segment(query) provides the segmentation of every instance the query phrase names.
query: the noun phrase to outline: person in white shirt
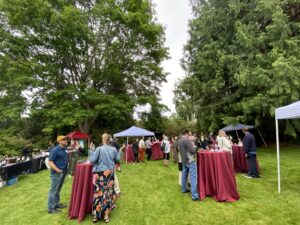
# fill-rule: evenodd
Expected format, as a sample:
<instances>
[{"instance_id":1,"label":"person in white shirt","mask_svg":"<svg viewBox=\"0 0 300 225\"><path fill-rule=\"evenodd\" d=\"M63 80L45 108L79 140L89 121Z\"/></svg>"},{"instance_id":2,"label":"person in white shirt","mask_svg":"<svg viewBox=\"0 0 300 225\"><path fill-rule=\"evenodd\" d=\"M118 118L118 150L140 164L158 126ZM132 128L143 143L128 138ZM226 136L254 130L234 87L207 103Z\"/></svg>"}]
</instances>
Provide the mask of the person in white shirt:
<instances>
[{"instance_id":1,"label":"person in white shirt","mask_svg":"<svg viewBox=\"0 0 300 225\"><path fill-rule=\"evenodd\" d=\"M231 153L232 153L232 145L231 141L227 138L225 131L220 130L219 132L218 145L219 150L223 150L228 151Z\"/></svg>"},{"instance_id":2,"label":"person in white shirt","mask_svg":"<svg viewBox=\"0 0 300 225\"><path fill-rule=\"evenodd\" d=\"M152 145L151 141L151 137L148 137L148 138L145 143L146 147L147 159L148 162L150 160L152 155L152 151L151 147Z\"/></svg>"},{"instance_id":3,"label":"person in white shirt","mask_svg":"<svg viewBox=\"0 0 300 225\"><path fill-rule=\"evenodd\" d=\"M164 158L164 166L168 166L169 162L170 154L171 147L167 136L165 135L163 135L163 139L161 143L161 146L165 145L164 146L163 150Z\"/></svg>"},{"instance_id":4,"label":"person in white shirt","mask_svg":"<svg viewBox=\"0 0 300 225\"><path fill-rule=\"evenodd\" d=\"M139 142L139 161L145 162L144 161L145 157L145 151L146 145L145 147L144 137L142 137Z\"/></svg>"}]
</instances>

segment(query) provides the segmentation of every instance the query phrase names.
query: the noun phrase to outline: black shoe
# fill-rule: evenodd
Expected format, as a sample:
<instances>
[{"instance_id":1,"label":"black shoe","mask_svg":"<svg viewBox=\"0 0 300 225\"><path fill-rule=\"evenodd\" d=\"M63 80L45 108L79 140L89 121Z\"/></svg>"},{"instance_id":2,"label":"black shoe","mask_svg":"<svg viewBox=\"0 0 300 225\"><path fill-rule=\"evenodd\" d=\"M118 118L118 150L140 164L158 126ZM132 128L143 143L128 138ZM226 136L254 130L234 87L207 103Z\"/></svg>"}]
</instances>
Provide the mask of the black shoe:
<instances>
[{"instance_id":1,"label":"black shoe","mask_svg":"<svg viewBox=\"0 0 300 225\"><path fill-rule=\"evenodd\" d=\"M182 193L190 193L190 190L185 190L187 191L182 191Z\"/></svg>"},{"instance_id":2,"label":"black shoe","mask_svg":"<svg viewBox=\"0 0 300 225\"><path fill-rule=\"evenodd\" d=\"M197 198L196 199L192 199L192 201L199 201L201 199Z\"/></svg>"},{"instance_id":3,"label":"black shoe","mask_svg":"<svg viewBox=\"0 0 300 225\"><path fill-rule=\"evenodd\" d=\"M58 204L56 207L56 209L62 209L67 207L67 205L62 204Z\"/></svg>"},{"instance_id":4,"label":"black shoe","mask_svg":"<svg viewBox=\"0 0 300 225\"><path fill-rule=\"evenodd\" d=\"M63 212L61 210L55 209L53 210L49 210L48 213L51 214L57 214Z\"/></svg>"},{"instance_id":5,"label":"black shoe","mask_svg":"<svg viewBox=\"0 0 300 225\"><path fill-rule=\"evenodd\" d=\"M252 178L260 178L260 176L258 175L256 176L252 176Z\"/></svg>"}]
</instances>

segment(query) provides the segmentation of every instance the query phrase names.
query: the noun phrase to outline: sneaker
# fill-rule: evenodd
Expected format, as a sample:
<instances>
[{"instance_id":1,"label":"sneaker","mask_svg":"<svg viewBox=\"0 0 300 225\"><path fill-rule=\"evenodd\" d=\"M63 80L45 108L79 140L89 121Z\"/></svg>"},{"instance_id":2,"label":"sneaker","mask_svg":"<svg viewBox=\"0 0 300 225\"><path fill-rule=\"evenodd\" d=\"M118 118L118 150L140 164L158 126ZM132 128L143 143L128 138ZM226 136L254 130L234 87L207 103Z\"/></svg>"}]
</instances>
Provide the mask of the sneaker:
<instances>
[{"instance_id":1,"label":"sneaker","mask_svg":"<svg viewBox=\"0 0 300 225\"><path fill-rule=\"evenodd\" d=\"M67 207L67 205L62 204L58 204L56 207L56 209L62 209Z\"/></svg>"},{"instance_id":2,"label":"sneaker","mask_svg":"<svg viewBox=\"0 0 300 225\"><path fill-rule=\"evenodd\" d=\"M192 197L192 201L199 201L200 199L199 198L193 199Z\"/></svg>"},{"instance_id":3,"label":"sneaker","mask_svg":"<svg viewBox=\"0 0 300 225\"><path fill-rule=\"evenodd\" d=\"M187 191L182 191L182 193L190 193L190 190L185 190Z\"/></svg>"},{"instance_id":4,"label":"sneaker","mask_svg":"<svg viewBox=\"0 0 300 225\"><path fill-rule=\"evenodd\" d=\"M61 210L55 209L53 210L49 210L48 213L51 214L57 214L63 212Z\"/></svg>"},{"instance_id":5,"label":"sneaker","mask_svg":"<svg viewBox=\"0 0 300 225\"><path fill-rule=\"evenodd\" d=\"M254 178L253 177L248 175L241 175L244 177L250 179Z\"/></svg>"},{"instance_id":6,"label":"sneaker","mask_svg":"<svg viewBox=\"0 0 300 225\"><path fill-rule=\"evenodd\" d=\"M258 175L256 176L252 176L252 178L260 178L260 176Z\"/></svg>"}]
</instances>

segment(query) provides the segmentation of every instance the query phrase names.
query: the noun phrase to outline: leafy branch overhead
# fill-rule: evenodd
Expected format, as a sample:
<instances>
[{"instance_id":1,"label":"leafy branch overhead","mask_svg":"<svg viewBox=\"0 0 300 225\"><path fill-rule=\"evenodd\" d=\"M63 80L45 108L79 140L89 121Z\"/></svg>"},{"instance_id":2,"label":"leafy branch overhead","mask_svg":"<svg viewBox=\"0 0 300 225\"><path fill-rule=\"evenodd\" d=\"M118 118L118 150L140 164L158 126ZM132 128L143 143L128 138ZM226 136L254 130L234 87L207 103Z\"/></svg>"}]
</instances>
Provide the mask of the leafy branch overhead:
<instances>
[{"instance_id":1,"label":"leafy branch overhead","mask_svg":"<svg viewBox=\"0 0 300 225\"><path fill-rule=\"evenodd\" d=\"M163 27L156 22L151 2L128 0L119 1L111 0L106 1L80 0L59 1L43 0L36 0L28 1L18 0L14 1L2 0L0 6L1 40L0 58L1 76L5 77L1 83L1 89L8 96L17 92L19 96L24 96L24 92L27 93L23 110L28 112L41 111L49 119L45 129L50 130L68 125L73 126L77 124L80 130L87 132L96 121L107 116L125 121L132 117L132 112L137 100L141 96L158 95L160 84L164 81L166 76L160 64L167 56L167 49L163 46L165 41Z\"/></svg>"}]
</instances>

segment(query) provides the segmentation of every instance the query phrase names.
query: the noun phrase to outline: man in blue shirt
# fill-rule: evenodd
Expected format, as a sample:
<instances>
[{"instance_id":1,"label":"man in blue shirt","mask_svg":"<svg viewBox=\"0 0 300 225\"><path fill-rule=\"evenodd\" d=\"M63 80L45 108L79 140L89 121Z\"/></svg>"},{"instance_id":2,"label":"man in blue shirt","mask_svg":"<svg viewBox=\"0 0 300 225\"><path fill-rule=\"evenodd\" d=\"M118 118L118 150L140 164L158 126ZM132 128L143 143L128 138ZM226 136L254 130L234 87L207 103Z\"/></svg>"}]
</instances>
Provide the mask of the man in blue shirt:
<instances>
[{"instance_id":1,"label":"man in blue shirt","mask_svg":"<svg viewBox=\"0 0 300 225\"><path fill-rule=\"evenodd\" d=\"M244 177L251 178L260 178L259 174L258 173L256 162L256 146L255 137L249 132L248 127L244 127L243 131L245 135L242 142L243 142L243 148L245 152L245 156L247 159L249 170L248 174Z\"/></svg>"},{"instance_id":2,"label":"man in blue shirt","mask_svg":"<svg viewBox=\"0 0 300 225\"><path fill-rule=\"evenodd\" d=\"M58 136L57 139L58 145L52 149L49 158L49 163L48 163L51 169L51 186L48 197L48 213L52 214L56 214L61 212L62 211L58 209L66 208L67 206L63 204L60 204L60 191L63 185L65 177L67 172L68 160L68 156L66 151L67 143L67 137L65 136Z\"/></svg>"}]
</instances>

